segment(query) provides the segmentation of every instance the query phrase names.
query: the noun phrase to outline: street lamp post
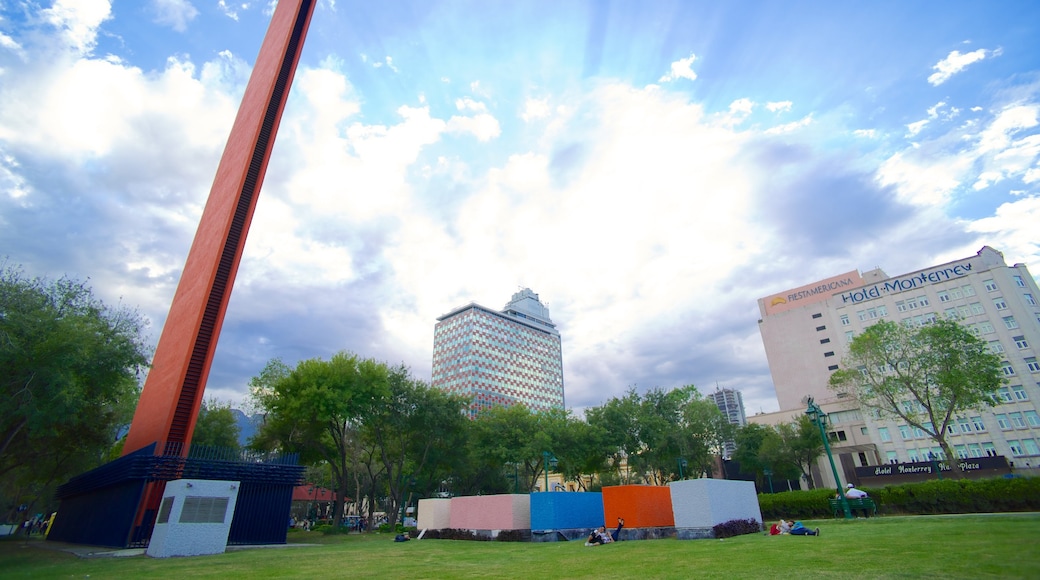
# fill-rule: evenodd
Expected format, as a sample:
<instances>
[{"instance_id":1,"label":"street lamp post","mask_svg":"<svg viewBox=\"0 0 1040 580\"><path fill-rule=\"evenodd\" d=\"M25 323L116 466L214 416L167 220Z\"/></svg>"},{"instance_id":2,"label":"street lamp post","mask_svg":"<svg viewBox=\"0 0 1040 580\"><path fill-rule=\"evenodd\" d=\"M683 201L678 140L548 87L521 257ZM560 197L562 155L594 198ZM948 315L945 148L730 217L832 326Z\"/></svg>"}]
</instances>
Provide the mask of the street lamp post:
<instances>
[{"instance_id":1,"label":"street lamp post","mask_svg":"<svg viewBox=\"0 0 1040 580\"><path fill-rule=\"evenodd\" d=\"M679 478L681 480L685 479L684 474L684 469L688 466L688 462L683 457L679 457L677 461L678 462Z\"/></svg>"},{"instance_id":2,"label":"street lamp post","mask_svg":"<svg viewBox=\"0 0 1040 580\"><path fill-rule=\"evenodd\" d=\"M550 467L555 470L558 465L558 460L550 451L542 451L543 461L543 466L545 473L545 491L549 491L548 475Z\"/></svg>"},{"instance_id":3,"label":"street lamp post","mask_svg":"<svg viewBox=\"0 0 1040 580\"><path fill-rule=\"evenodd\" d=\"M832 471L838 491L838 496L846 519L854 519L842 488L842 484L835 465L824 427L826 422L827 415L819 406L815 404L813 398L809 397L806 413L812 422L818 426L825 449Z\"/></svg>"},{"instance_id":4,"label":"street lamp post","mask_svg":"<svg viewBox=\"0 0 1040 580\"><path fill-rule=\"evenodd\" d=\"M772 478L773 473L771 469L764 469L763 473L767 477L769 486L770 494L774 494Z\"/></svg>"}]
</instances>

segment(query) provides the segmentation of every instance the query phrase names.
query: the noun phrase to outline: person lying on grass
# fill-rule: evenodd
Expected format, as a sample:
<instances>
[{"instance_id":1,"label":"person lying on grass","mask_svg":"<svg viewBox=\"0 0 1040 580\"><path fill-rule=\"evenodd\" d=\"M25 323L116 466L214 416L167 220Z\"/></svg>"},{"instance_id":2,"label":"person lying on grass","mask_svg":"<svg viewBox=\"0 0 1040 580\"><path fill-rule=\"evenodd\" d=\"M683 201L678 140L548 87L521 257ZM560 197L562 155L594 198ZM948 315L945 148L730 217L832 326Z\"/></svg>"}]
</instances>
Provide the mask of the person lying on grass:
<instances>
[{"instance_id":1,"label":"person lying on grass","mask_svg":"<svg viewBox=\"0 0 1040 580\"><path fill-rule=\"evenodd\" d=\"M624 526L624 519L619 517L618 520L618 526L616 530L608 534L604 526L602 526L591 533L584 546L592 546L601 545L614 542L618 540L620 532Z\"/></svg>"}]
</instances>

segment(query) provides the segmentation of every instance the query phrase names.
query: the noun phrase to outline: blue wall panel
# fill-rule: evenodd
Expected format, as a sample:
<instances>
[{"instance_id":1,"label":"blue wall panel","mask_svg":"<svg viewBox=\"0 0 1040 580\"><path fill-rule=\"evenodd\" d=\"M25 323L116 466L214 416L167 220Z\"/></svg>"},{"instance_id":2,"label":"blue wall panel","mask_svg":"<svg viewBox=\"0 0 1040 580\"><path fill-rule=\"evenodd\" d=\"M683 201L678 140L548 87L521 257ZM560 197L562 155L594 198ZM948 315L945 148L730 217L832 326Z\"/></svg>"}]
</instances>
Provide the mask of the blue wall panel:
<instances>
[{"instance_id":1,"label":"blue wall panel","mask_svg":"<svg viewBox=\"0 0 1040 580\"><path fill-rule=\"evenodd\" d=\"M530 494L531 516L531 530L567 529L576 528L592 528L604 525L604 514L602 494L597 492L543 492Z\"/></svg>"}]
</instances>

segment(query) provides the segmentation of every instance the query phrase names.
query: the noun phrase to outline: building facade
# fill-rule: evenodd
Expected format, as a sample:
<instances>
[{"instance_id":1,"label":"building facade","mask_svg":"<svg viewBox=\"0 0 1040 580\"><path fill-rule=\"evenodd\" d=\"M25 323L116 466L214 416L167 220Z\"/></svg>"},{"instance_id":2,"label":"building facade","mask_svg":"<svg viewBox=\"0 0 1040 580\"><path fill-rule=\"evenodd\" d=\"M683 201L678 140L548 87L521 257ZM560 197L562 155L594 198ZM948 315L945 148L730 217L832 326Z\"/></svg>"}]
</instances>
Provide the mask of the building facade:
<instances>
[{"instance_id":1,"label":"building facade","mask_svg":"<svg viewBox=\"0 0 1040 580\"><path fill-rule=\"evenodd\" d=\"M741 392L733 389L723 389L717 387L716 391L707 396L719 409L731 424L739 426L743 426L747 424L745 411L742 399ZM724 444L722 454L724 459L730 459L736 448L735 441L731 440L727 440Z\"/></svg>"},{"instance_id":2,"label":"building facade","mask_svg":"<svg viewBox=\"0 0 1040 580\"><path fill-rule=\"evenodd\" d=\"M523 405L535 412L564 408L564 393L561 337L549 316L549 310L541 303L537 294L526 288L514 294L503 310L497 311L473 303L456 309L438 318L434 331L432 385L451 393L466 395L472 397L471 416L493 406Z\"/></svg>"},{"instance_id":3,"label":"building facade","mask_svg":"<svg viewBox=\"0 0 1040 580\"><path fill-rule=\"evenodd\" d=\"M830 438L841 463L839 470L844 480L858 482L867 474L885 475L885 468L862 469L873 466L925 464L935 457L945 461L941 449L921 431L901 422L879 419L872 413L827 388L830 375L839 368L848 343L868 326L882 319L919 326L942 317L956 318L1003 358L1002 369L1009 382L996 393L999 405L957 416L947 431L958 462L983 471L1003 457L1011 469L1036 472L1040 458L1040 364L1037 359L1040 342L1040 290L1024 264L1007 265L1001 253L987 246L973 256L891 278L878 268L861 274L853 271L760 299L760 329L781 411L749 418L753 422L766 424L792 420L805 412L807 397L812 397L828 413ZM821 474L826 485L834 484L827 467Z\"/></svg>"}]
</instances>

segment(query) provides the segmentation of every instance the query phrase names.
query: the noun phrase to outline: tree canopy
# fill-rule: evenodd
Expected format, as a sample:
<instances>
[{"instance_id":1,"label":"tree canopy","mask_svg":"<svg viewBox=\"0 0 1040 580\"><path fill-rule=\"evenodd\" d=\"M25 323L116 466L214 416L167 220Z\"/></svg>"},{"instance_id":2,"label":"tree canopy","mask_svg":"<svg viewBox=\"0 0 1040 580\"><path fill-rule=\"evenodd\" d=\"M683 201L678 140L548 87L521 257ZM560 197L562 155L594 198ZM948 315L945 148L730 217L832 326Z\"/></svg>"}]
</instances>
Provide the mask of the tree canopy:
<instances>
[{"instance_id":1,"label":"tree canopy","mask_svg":"<svg viewBox=\"0 0 1040 580\"><path fill-rule=\"evenodd\" d=\"M193 446L197 445L209 447L215 447L237 451L241 448L239 441L240 429L230 403L222 403L215 400L204 400L200 407L200 411L195 425L191 441Z\"/></svg>"},{"instance_id":2,"label":"tree canopy","mask_svg":"<svg viewBox=\"0 0 1040 580\"><path fill-rule=\"evenodd\" d=\"M997 389L1004 381L999 358L988 350L988 345L954 320L940 320L918 327L883 320L869 327L852 341L843 362L844 368L831 375L830 387L837 391L851 394L865 406L876 411L880 417L897 418L922 431L938 443L949 462L954 475L960 477L961 471L946 437L947 429L958 413L992 404Z\"/></svg>"},{"instance_id":3,"label":"tree canopy","mask_svg":"<svg viewBox=\"0 0 1040 580\"><path fill-rule=\"evenodd\" d=\"M0 481L7 493L60 481L101 464L119 435L119 430L129 424L139 392L139 378L149 359L142 337L144 321L136 311L123 307L110 308L95 297L87 284L67 278L54 281L27 278L19 269L0 263Z\"/></svg>"}]
</instances>

